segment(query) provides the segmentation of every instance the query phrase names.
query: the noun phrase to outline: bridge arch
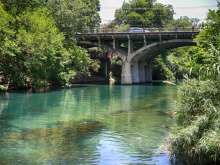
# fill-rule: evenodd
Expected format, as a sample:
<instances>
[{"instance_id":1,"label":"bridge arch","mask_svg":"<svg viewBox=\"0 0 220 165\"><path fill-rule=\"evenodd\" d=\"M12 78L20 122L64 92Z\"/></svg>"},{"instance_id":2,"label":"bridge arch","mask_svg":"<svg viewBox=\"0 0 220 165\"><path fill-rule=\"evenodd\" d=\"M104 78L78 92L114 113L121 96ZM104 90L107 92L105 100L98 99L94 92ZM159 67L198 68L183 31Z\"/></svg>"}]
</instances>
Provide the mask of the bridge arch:
<instances>
[{"instance_id":1,"label":"bridge arch","mask_svg":"<svg viewBox=\"0 0 220 165\"><path fill-rule=\"evenodd\" d=\"M122 67L122 84L128 84L139 83L152 82L152 74L153 70L152 66L153 60L156 56L160 54L162 50L167 49L172 49L180 47L189 46L196 46L196 42L192 39L172 39L174 40L169 40L165 41L157 42L144 46L136 51L130 54L130 55L127 61L125 61L123 66Z\"/></svg>"},{"instance_id":2,"label":"bridge arch","mask_svg":"<svg viewBox=\"0 0 220 165\"><path fill-rule=\"evenodd\" d=\"M139 49L131 54L129 59L131 62L138 61L142 59L149 59L155 58L155 56L160 54L161 50L168 49L172 49L180 47L189 46L196 46L196 42L192 39L173 39L175 40L170 40L158 42L153 43L149 45L147 45Z\"/></svg>"}]
</instances>

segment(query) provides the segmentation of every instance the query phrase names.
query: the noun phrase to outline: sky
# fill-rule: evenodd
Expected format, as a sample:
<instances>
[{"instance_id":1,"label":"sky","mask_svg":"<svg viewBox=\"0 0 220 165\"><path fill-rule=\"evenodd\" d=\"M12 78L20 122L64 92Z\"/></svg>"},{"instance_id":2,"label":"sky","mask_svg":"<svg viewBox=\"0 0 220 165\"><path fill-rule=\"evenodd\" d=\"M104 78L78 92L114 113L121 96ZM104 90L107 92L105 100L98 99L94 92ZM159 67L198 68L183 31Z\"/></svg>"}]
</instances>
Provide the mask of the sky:
<instances>
[{"instance_id":1,"label":"sky","mask_svg":"<svg viewBox=\"0 0 220 165\"><path fill-rule=\"evenodd\" d=\"M175 14L175 18L179 18L181 16L187 16L191 18L198 18L202 20L204 20L205 19L209 9L214 9L217 5L217 0L156 0L159 2L165 4L171 4L174 8ZM104 0L100 0L101 4L101 9L100 16L101 14L102 23L107 23L114 19L114 13L116 9L121 7L123 3L124 0ZM130 0L125 0L127 2Z\"/></svg>"}]
</instances>

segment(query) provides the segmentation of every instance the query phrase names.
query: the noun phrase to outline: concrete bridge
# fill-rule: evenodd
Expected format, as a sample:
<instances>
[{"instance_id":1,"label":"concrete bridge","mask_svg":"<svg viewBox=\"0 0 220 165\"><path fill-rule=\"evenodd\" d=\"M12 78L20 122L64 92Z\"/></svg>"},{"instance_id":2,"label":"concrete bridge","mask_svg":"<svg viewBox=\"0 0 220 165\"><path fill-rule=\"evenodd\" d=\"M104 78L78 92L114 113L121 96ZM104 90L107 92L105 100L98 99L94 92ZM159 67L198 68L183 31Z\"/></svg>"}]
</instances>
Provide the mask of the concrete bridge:
<instances>
[{"instance_id":1,"label":"concrete bridge","mask_svg":"<svg viewBox=\"0 0 220 165\"><path fill-rule=\"evenodd\" d=\"M114 54L114 56L121 57L122 63L121 84L130 84L137 83L152 82L152 63L153 59L165 49L169 49L186 46L195 46L196 44L193 39L199 32L192 29L187 31L157 31L151 32L153 31L137 32L126 32L118 33L120 32L97 33L87 33L82 34L80 33L76 34L77 41L79 45L87 47L92 46L96 46L105 48Z\"/></svg>"}]
</instances>

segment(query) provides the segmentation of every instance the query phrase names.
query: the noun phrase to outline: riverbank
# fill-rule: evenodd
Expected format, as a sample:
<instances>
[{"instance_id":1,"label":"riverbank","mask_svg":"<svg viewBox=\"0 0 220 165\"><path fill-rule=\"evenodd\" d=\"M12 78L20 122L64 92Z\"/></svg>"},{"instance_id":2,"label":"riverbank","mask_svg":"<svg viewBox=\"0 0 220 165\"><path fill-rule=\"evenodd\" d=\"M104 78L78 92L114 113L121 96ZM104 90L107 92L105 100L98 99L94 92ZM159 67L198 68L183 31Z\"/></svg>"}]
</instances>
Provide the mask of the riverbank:
<instances>
[{"instance_id":1,"label":"riverbank","mask_svg":"<svg viewBox=\"0 0 220 165\"><path fill-rule=\"evenodd\" d=\"M172 155L175 161L180 161L184 164L197 165L202 165L211 164L216 165L220 163L220 142L219 140L220 134L219 130L220 126L219 122L220 120L219 106L220 92L220 85L219 81L210 81L212 80L203 81L191 80L184 83L184 85L180 88L178 104L177 115L177 126L176 130L172 133L171 140L171 147Z\"/></svg>"},{"instance_id":2,"label":"riverbank","mask_svg":"<svg viewBox=\"0 0 220 165\"><path fill-rule=\"evenodd\" d=\"M23 87L21 88L10 85L0 85L0 92L4 92L19 91L36 92L46 92L59 89L64 89L71 88L75 86L77 86L81 84L83 85L86 84L107 84L106 80L104 78L100 77L87 77L83 76L85 77L77 77L71 80L71 82L65 85L56 83L48 83L44 85L46 86L32 87Z\"/></svg>"},{"instance_id":3,"label":"riverbank","mask_svg":"<svg viewBox=\"0 0 220 165\"><path fill-rule=\"evenodd\" d=\"M112 84L104 78L102 77L94 77L86 78L84 78L80 77L73 79L70 84L65 85L61 85L55 84L57 85L48 84L47 86L43 87L33 88L35 87L17 88L12 86L6 85L0 85L0 92L20 91L37 92L46 92L58 89L72 88L79 85L85 85L89 84L98 85L122 85L118 82L115 82ZM168 85L175 86L176 84L177 83L172 81L166 80L154 80L151 82L146 83L132 84L135 85L152 85L150 84L159 85Z\"/></svg>"}]
</instances>

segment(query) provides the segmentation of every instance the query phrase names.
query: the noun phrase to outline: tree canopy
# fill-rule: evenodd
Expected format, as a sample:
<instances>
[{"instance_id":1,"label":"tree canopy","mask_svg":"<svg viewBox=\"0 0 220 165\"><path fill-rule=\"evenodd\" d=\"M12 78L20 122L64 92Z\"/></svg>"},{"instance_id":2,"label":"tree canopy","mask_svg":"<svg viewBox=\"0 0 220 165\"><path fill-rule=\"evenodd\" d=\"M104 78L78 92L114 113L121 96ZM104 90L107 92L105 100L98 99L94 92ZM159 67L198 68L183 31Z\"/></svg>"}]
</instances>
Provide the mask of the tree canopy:
<instances>
[{"instance_id":1,"label":"tree canopy","mask_svg":"<svg viewBox=\"0 0 220 165\"><path fill-rule=\"evenodd\" d=\"M124 3L120 9L116 10L115 15L115 23L118 24L128 24L131 26L135 26L154 27L164 27L169 21L173 20L174 11L171 5L164 5L160 3L156 3L156 1L154 0L131 0L130 2Z\"/></svg>"},{"instance_id":2,"label":"tree canopy","mask_svg":"<svg viewBox=\"0 0 220 165\"><path fill-rule=\"evenodd\" d=\"M57 1L52 2L44 0L32 0L20 1L8 0L10 1L0 0L0 31L1 35L0 46L0 83L8 84L14 88L26 88L45 87L49 85L63 85L67 83L78 73L89 73L91 67L95 66L94 61L90 59L87 51L75 45L72 38L77 31L92 29L96 26L96 20L99 24L100 19L98 14L99 8L99 1L75 0L67 0L59 1L63 7L63 10L58 10L58 8L53 8ZM63 20L63 14L66 15ZM91 14L91 18L87 15ZM72 32L70 30L72 26Z\"/></svg>"},{"instance_id":3,"label":"tree canopy","mask_svg":"<svg viewBox=\"0 0 220 165\"><path fill-rule=\"evenodd\" d=\"M60 31L64 33L67 41L69 43L74 41L74 36L76 32L89 32L94 31L99 27L101 20L98 12L100 8L99 0L48 0L47 4L56 22L57 27L61 30Z\"/></svg>"},{"instance_id":4,"label":"tree canopy","mask_svg":"<svg viewBox=\"0 0 220 165\"><path fill-rule=\"evenodd\" d=\"M44 7L46 5L47 1L48 0L1 0L0 2L3 4L6 10L7 11L11 14L15 16L19 14L20 14L26 10L30 10L34 8L40 7Z\"/></svg>"}]
</instances>

